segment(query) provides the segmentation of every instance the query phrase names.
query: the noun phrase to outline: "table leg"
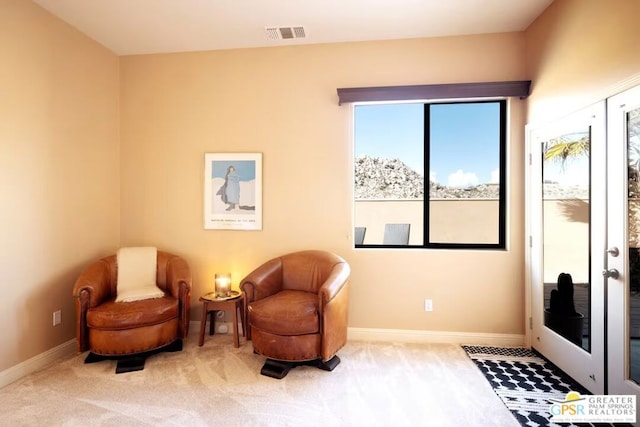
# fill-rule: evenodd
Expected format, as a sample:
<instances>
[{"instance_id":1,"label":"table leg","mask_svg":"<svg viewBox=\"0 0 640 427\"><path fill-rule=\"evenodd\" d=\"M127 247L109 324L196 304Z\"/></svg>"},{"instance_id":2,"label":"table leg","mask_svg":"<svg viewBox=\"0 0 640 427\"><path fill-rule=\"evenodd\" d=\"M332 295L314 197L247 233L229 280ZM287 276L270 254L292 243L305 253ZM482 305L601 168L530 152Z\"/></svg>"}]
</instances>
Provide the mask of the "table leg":
<instances>
[{"instance_id":1,"label":"table leg","mask_svg":"<svg viewBox=\"0 0 640 427\"><path fill-rule=\"evenodd\" d=\"M208 308L208 306L207 302L203 302L202 312L202 316L200 328L199 345L200 346L202 346L204 342L204 336L205 332Z\"/></svg>"},{"instance_id":2,"label":"table leg","mask_svg":"<svg viewBox=\"0 0 640 427\"><path fill-rule=\"evenodd\" d=\"M210 317L209 330L209 335L214 335L215 333L215 320L217 313L217 311L215 310L211 310L209 313Z\"/></svg>"},{"instance_id":3,"label":"table leg","mask_svg":"<svg viewBox=\"0 0 640 427\"><path fill-rule=\"evenodd\" d=\"M241 310L240 311L240 315L242 330L242 336L245 337L246 337L245 315L244 310L244 303L242 302L237 305L237 309Z\"/></svg>"},{"instance_id":4,"label":"table leg","mask_svg":"<svg viewBox=\"0 0 640 427\"><path fill-rule=\"evenodd\" d=\"M238 321L237 316L237 312L238 304L236 303L234 304L233 317L233 327L234 343L234 347L239 347L239 346L238 323L236 322Z\"/></svg>"}]
</instances>

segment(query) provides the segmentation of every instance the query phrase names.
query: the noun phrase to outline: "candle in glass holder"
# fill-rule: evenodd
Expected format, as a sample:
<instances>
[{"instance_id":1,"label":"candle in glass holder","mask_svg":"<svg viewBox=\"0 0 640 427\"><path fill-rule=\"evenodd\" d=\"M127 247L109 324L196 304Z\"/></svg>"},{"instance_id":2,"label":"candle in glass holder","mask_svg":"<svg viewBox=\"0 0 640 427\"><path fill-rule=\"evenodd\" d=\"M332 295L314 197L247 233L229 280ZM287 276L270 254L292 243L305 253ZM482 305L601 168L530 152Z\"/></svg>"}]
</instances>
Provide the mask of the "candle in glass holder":
<instances>
[{"instance_id":1,"label":"candle in glass holder","mask_svg":"<svg viewBox=\"0 0 640 427\"><path fill-rule=\"evenodd\" d=\"M216 273L215 276L215 291L216 297L227 297L230 295L231 283L231 274L229 273L224 274Z\"/></svg>"}]
</instances>

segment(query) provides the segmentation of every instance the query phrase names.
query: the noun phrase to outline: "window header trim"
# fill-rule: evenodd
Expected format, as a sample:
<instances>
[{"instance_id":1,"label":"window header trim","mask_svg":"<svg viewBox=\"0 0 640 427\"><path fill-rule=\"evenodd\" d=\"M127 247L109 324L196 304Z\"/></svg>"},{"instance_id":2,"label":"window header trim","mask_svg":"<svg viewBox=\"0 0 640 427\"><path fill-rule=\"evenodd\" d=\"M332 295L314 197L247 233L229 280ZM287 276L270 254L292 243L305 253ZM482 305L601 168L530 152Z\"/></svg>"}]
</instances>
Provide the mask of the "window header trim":
<instances>
[{"instance_id":1,"label":"window header trim","mask_svg":"<svg viewBox=\"0 0 640 427\"><path fill-rule=\"evenodd\" d=\"M515 97L526 98L530 92L531 80L525 81L515 81L468 83L399 86L342 88L338 88L339 106L344 103L386 101L423 100L475 98L498 97Z\"/></svg>"}]
</instances>

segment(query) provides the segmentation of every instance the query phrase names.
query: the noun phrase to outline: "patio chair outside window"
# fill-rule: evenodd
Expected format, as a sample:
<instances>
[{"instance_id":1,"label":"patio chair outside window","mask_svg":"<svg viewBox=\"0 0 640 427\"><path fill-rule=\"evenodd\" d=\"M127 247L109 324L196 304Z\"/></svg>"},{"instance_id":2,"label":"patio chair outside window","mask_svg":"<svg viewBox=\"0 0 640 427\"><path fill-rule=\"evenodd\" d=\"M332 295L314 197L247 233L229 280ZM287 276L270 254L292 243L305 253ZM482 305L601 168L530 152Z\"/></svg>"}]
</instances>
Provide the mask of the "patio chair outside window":
<instances>
[{"instance_id":1,"label":"patio chair outside window","mask_svg":"<svg viewBox=\"0 0 640 427\"><path fill-rule=\"evenodd\" d=\"M383 244L388 245L408 245L409 242L410 224L386 224L384 233Z\"/></svg>"},{"instance_id":2,"label":"patio chair outside window","mask_svg":"<svg viewBox=\"0 0 640 427\"><path fill-rule=\"evenodd\" d=\"M364 239L366 232L366 227L355 227L354 240L356 245L361 245L364 243Z\"/></svg>"}]
</instances>

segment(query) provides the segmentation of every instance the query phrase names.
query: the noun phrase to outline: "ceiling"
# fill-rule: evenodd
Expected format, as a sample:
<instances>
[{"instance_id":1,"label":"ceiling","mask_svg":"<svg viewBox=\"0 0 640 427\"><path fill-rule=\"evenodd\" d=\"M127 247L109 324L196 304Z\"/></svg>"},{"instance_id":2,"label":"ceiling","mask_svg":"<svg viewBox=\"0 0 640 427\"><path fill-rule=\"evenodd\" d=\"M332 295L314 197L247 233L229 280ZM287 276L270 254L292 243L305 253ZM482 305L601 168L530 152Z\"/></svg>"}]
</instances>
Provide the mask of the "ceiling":
<instances>
[{"instance_id":1,"label":"ceiling","mask_svg":"<svg viewBox=\"0 0 640 427\"><path fill-rule=\"evenodd\" d=\"M32 0L120 56L125 55L306 44L430 37L520 31L525 30L553 0ZM269 39L267 27L303 27L305 38ZM273 30L270 35L281 33Z\"/></svg>"}]
</instances>

